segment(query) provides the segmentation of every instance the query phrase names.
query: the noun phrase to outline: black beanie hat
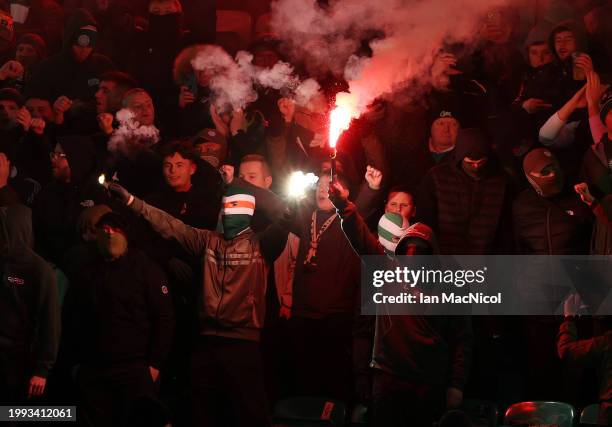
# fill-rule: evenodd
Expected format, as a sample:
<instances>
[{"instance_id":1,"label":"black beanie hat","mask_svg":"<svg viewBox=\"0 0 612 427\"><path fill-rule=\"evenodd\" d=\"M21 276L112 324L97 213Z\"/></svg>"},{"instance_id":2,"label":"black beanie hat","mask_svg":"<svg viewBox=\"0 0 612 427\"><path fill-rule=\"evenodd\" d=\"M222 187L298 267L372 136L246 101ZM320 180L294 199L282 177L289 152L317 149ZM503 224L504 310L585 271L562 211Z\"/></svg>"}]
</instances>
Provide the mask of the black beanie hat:
<instances>
[{"instance_id":1,"label":"black beanie hat","mask_svg":"<svg viewBox=\"0 0 612 427\"><path fill-rule=\"evenodd\" d=\"M484 131L478 128L470 128L466 129L461 129L458 133L455 150L455 154L457 161L461 161L466 157L476 160L489 156L491 151L491 145Z\"/></svg>"}]
</instances>

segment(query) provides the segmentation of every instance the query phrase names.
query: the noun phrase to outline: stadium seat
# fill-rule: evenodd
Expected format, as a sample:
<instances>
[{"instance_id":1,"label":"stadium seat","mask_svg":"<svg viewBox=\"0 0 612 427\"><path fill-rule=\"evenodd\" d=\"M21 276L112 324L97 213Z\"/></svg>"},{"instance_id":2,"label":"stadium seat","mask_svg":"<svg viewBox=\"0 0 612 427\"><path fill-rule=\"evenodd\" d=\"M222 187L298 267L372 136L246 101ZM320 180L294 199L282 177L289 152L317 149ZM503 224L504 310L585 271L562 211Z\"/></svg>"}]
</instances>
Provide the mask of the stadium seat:
<instances>
[{"instance_id":1,"label":"stadium seat","mask_svg":"<svg viewBox=\"0 0 612 427\"><path fill-rule=\"evenodd\" d=\"M513 404L506 410L504 424L512 426L513 425L556 425L560 427L573 427L576 412L574 407L570 404L559 402L533 401L529 402L522 402Z\"/></svg>"},{"instance_id":2,"label":"stadium seat","mask_svg":"<svg viewBox=\"0 0 612 427\"><path fill-rule=\"evenodd\" d=\"M470 418L474 427L497 427L499 414L497 405L493 402L479 399L465 399L462 404L460 409L462 409Z\"/></svg>"},{"instance_id":3,"label":"stadium seat","mask_svg":"<svg viewBox=\"0 0 612 427\"><path fill-rule=\"evenodd\" d=\"M591 404L584 408L581 413L580 420L580 424L598 425L599 404Z\"/></svg>"},{"instance_id":4,"label":"stadium seat","mask_svg":"<svg viewBox=\"0 0 612 427\"><path fill-rule=\"evenodd\" d=\"M353 408L351 416L351 421L350 425L353 427L368 426L368 406L360 404Z\"/></svg>"},{"instance_id":5,"label":"stadium seat","mask_svg":"<svg viewBox=\"0 0 612 427\"><path fill-rule=\"evenodd\" d=\"M275 404L273 415L273 427L298 426L310 427L321 426L345 426L346 408L344 403L332 399L328 399L320 397L294 397L281 400Z\"/></svg>"}]
</instances>

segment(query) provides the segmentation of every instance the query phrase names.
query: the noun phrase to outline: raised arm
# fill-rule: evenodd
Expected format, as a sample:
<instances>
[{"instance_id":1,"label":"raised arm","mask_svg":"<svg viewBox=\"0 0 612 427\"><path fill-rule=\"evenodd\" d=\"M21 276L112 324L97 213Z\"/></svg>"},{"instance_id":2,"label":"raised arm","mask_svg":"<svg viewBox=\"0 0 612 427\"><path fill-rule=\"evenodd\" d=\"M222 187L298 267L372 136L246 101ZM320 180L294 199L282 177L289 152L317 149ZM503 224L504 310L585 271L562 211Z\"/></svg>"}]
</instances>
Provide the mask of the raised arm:
<instances>
[{"instance_id":1,"label":"raised arm","mask_svg":"<svg viewBox=\"0 0 612 427\"><path fill-rule=\"evenodd\" d=\"M201 255L204 251L213 232L206 230L197 229L189 226L165 212L150 205L132 195L124 188L116 183L110 183L108 188L111 193L150 223L153 228L163 237L167 239L175 239L190 255L195 256Z\"/></svg>"}]
</instances>

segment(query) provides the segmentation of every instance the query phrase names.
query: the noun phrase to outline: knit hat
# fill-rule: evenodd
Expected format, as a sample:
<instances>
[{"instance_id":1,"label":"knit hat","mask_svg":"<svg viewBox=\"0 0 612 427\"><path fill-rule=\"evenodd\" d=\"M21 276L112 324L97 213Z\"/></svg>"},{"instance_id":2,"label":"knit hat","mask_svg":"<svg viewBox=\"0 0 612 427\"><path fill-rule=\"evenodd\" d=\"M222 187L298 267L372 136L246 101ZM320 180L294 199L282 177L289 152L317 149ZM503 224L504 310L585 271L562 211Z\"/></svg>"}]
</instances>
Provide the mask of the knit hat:
<instances>
[{"instance_id":1,"label":"knit hat","mask_svg":"<svg viewBox=\"0 0 612 427\"><path fill-rule=\"evenodd\" d=\"M24 104L25 101L22 95L16 89L12 88L4 88L0 90L0 101L13 101L21 108Z\"/></svg>"},{"instance_id":2,"label":"knit hat","mask_svg":"<svg viewBox=\"0 0 612 427\"><path fill-rule=\"evenodd\" d=\"M378 224L378 235L379 241L384 248L386 253L393 254L395 251L397 244L404 235L408 227L408 221L400 214L393 212L388 212L381 217Z\"/></svg>"},{"instance_id":3,"label":"knit hat","mask_svg":"<svg viewBox=\"0 0 612 427\"><path fill-rule=\"evenodd\" d=\"M548 44L549 36L553 28L553 24L546 21L542 21L535 26L531 28L524 42L525 49L528 49L531 45L543 43L544 44Z\"/></svg>"},{"instance_id":4,"label":"knit hat","mask_svg":"<svg viewBox=\"0 0 612 427\"><path fill-rule=\"evenodd\" d=\"M227 142L224 136L219 133L216 129L207 128L199 131L194 139L193 143L199 153L201 158L215 167L219 167L225 159L227 152ZM219 149L207 149L197 148L200 144L213 143L219 145Z\"/></svg>"},{"instance_id":5,"label":"knit hat","mask_svg":"<svg viewBox=\"0 0 612 427\"><path fill-rule=\"evenodd\" d=\"M470 128L466 129L461 129L458 133L455 151L456 160L460 162L466 157L476 160L486 157L490 154L491 149L490 144L483 130L476 128Z\"/></svg>"},{"instance_id":6,"label":"knit hat","mask_svg":"<svg viewBox=\"0 0 612 427\"><path fill-rule=\"evenodd\" d=\"M39 59L45 58L46 56L47 48L46 43L43 38L38 35L34 33L25 33L17 40L16 47L22 44L26 44L32 46L35 50Z\"/></svg>"},{"instance_id":7,"label":"knit hat","mask_svg":"<svg viewBox=\"0 0 612 427\"><path fill-rule=\"evenodd\" d=\"M112 212L111 208L106 205L102 204L101 205L97 205L84 209L81 213L78 219L77 230L82 231L95 228L102 217L107 213Z\"/></svg>"},{"instance_id":8,"label":"knit hat","mask_svg":"<svg viewBox=\"0 0 612 427\"><path fill-rule=\"evenodd\" d=\"M95 47L97 40L98 36L98 32L96 27L92 25L88 25L83 27L82 27L75 33L73 37L72 44L77 46L84 47Z\"/></svg>"},{"instance_id":9,"label":"knit hat","mask_svg":"<svg viewBox=\"0 0 612 427\"><path fill-rule=\"evenodd\" d=\"M231 239L235 237L250 226L251 221L255 208L255 198L250 190L245 188L236 186L230 186L227 190L225 195L222 200L222 220L225 239Z\"/></svg>"},{"instance_id":10,"label":"knit hat","mask_svg":"<svg viewBox=\"0 0 612 427\"><path fill-rule=\"evenodd\" d=\"M605 121L608 114L612 109L612 90L608 90L603 96L600 102L600 117L601 121L605 124Z\"/></svg>"}]
</instances>

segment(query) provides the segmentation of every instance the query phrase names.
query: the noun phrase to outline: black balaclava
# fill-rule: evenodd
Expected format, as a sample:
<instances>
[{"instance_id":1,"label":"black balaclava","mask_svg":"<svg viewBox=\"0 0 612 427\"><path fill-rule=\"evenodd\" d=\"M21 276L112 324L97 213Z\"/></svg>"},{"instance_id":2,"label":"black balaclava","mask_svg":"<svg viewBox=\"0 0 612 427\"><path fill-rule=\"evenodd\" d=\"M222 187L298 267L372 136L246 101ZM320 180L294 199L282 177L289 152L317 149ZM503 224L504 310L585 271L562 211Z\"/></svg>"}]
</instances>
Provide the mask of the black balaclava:
<instances>
[{"instance_id":1,"label":"black balaclava","mask_svg":"<svg viewBox=\"0 0 612 427\"><path fill-rule=\"evenodd\" d=\"M558 161L550 151L544 148L537 148L528 153L525 157L523 163L524 172L528 180L536 192L543 197L552 197L558 194L562 191L564 183L563 174ZM542 177L542 172L545 168L549 168L549 173Z\"/></svg>"}]
</instances>

